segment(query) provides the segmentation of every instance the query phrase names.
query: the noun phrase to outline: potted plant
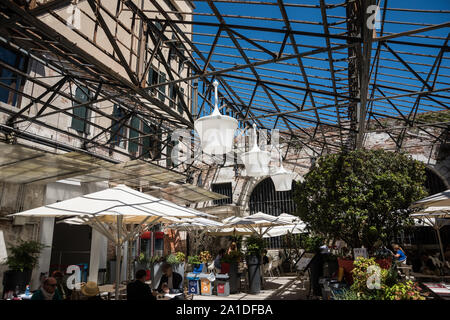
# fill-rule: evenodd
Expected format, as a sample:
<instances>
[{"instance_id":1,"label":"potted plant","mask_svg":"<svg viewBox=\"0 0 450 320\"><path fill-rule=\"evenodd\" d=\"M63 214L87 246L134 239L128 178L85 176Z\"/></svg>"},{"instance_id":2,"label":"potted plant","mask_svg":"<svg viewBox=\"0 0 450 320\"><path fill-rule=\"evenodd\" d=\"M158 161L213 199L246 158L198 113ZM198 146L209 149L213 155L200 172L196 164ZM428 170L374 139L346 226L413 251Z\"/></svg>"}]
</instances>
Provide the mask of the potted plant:
<instances>
[{"instance_id":1,"label":"potted plant","mask_svg":"<svg viewBox=\"0 0 450 320\"><path fill-rule=\"evenodd\" d=\"M259 293L261 289L261 255L264 248L264 242L262 238L255 236L250 236L246 241L246 245L247 249L246 254L249 276L249 292L253 294Z\"/></svg>"},{"instance_id":2,"label":"potted plant","mask_svg":"<svg viewBox=\"0 0 450 320\"><path fill-rule=\"evenodd\" d=\"M192 265L193 267L193 272L196 273L201 273L203 268L202 263L198 255L193 255L195 256L189 256L188 259L188 263Z\"/></svg>"},{"instance_id":3,"label":"potted plant","mask_svg":"<svg viewBox=\"0 0 450 320\"><path fill-rule=\"evenodd\" d=\"M203 265L203 272L207 272L208 268L208 262L209 264L212 260L212 257L208 250L207 252L207 250L200 252L199 257L199 258Z\"/></svg>"},{"instance_id":4,"label":"potted plant","mask_svg":"<svg viewBox=\"0 0 450 320\"><path fill-rule=\"evenodd\" d=\"M149 268L149 260L145 255L142 251L136 259L135 263L135 267L136 271L139 270L143 269L146 270Z\"/></svg>"},{"instance_id":5,"label":"potted plant","mask_svg":"<svg viewBox=\"0 0 450 320\"><path fill-rule=\"evenodd\" d=\"M156 289L162 276L162 267L164 262L164 258L160 256L156 255L149 258L150 270L151 277L152 283L152 289Z\"/></svg>"},{"instance_id":6,"label":"potted plant","mask_svg":"<svg viewBox=\"0 0 450 320\"><path fill-rule=\"evenodd\" d=\"M182 276L184 276L185 270L185 254L182 252L178 252L174 254L170 254L166 259L166 263L168 263L172 265L173 271L181 275Z\"/></svg>"},{"instance_id":7,"label":"potted plant","mask_svg":"<svg viewBox=\"0 0 450 320\"><path fill-rule=\"evenodd\" d=\"M18 289L23 292L31 279L32 270L37 264L39 255L45 246L38 242L34 241L22 241L16 246L10 246L10 253L5 263L8 266L9 270L4 273L3 283L4 285L4 292Z\"/></svg>"}]
</instances>

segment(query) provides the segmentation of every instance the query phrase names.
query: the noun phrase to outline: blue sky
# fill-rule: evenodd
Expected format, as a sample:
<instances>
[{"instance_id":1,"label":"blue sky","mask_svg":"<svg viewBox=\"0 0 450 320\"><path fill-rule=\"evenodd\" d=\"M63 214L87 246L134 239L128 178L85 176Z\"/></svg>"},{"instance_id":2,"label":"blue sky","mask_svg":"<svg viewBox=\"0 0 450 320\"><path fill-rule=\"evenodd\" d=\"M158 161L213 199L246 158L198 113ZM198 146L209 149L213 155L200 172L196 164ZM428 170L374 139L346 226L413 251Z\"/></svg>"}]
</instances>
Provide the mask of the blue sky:
<instances>
[{"instance_id":1,"label":"blue sky","mask_svg":"<svg viewBox=\"0 0 450 320\"><path fill-rule=\"evenodd\" d=\"M393 68L406 69L394 56L383 48L377 81L387 96L404 93L401 89L418 91L423 85L418 79L406 79L415 77L409 70L399 71ZM399 11L388 11L384 30L385 34L422 28L428 25L449 22L450 13L422 13ZM411 46L391 43L390 47L398 52L402 59L408 62L419 75L425 79L435 59L426 55L436 55L439 49L435 48ZM290 84L305 88L303 78L294 58L281 64L267 64L258 70L264 80ZM328 58L327 52L303 59L311 88L333 92L330 72L322 69L329 69L329 61L321 61L316 58ZM286 6L293 30L323 33L323 26L317 24L321 19L321 10L317 8L303 8ZM225 15L253 16L277 19L282 19L281 13L277 6L265 5L249 5L226 3L215 3L221 13ZM211 62L217 69L229 68L237 64L245 64L244 59L235 57L240 55L230 38L221 38ZM387 8L425 9L430 10L450 10L450 1L441 0L425 1L412 0L408 1L390 0ZM347 49L333 52L333 59L342 60L335 63L338 92L345 92L345 88L338 89L348 84L346 66ZM326 10L331 34L339 34L345 32L346 24L332 25L345 17L345 6ZM282 29L285 22L225 17L226 23ZM254 83L240 79L226 78L245 104L249 102ZM325 47L325 38L300 35L296 35L295 39L301 52L309 51L316 47ZM246 37L274 42L282 42L284 37L283 33L261 32L240 29L239 32ZM440 89L450 87L449 57L447 53L443 59L435 88ZM238 38L239 42L252 62L258 59L264 60L272 58L269 54L254 51L256 47L244 40ZM302 105L305 91L271 86L275 90L283 94L296 104ZM254 108L276 110L262 89L258 89L254 102ZM193 39L206 58L214 37L196 34ZM335 107L320 109L320 119L325 123L336 124ZM397 40L436 45L442 45L443 39L403 37ZM398 109L408 113L416 97L405 97L396 102ZM432 101L424 100L420 112L442 110L442 106ZM373 107L376 112L397 112L385 102L376 101ZM317 95L314 103L318 106L334 104L334 97ZM276 103L281 111L294 110L293 106L272 93ZM446 37L450 29L449 27L420 34L428 36ZM215 35L217 27L194 26L194 32ZM195 2L196 6L195 13L212 13L206 2ZM258 42L272 52L278 53L281 43L266 43ZM245 69L230 73L236 76L253 78L251 70ZM195 16L194 20L218 23L217 17ZM260 119L268 128L272 127L276 117ZM301 117L307 119L315 119L314 112L301 112ZM313 126L312 121L297 120L297 126ZM332 47L346 42L340 39L331 39ZM283 54L295 54L291 46L286 46ZM319 5L320 1L301 1L302 4ZM281 120L277 123L278 129L286 129L285 124ZM305 102L305 108L311 108L311 102L308 97ZM326 1L326 4L344 3L340 1ZM381 86L394 86L397 90L388 89ZM440 101L448 104L449 100L439 97ZM449 92L439 92L441 96L447 96ZM410 51L423 56L412 56ZM296 3L292 0L285 3ZM207 107L206 114L211 111ZM198 64L204 65L199 59ZM408 25L402 22L414 23ZM382 0L381 7L385 6Z\"/></svg>"}]
</instances>

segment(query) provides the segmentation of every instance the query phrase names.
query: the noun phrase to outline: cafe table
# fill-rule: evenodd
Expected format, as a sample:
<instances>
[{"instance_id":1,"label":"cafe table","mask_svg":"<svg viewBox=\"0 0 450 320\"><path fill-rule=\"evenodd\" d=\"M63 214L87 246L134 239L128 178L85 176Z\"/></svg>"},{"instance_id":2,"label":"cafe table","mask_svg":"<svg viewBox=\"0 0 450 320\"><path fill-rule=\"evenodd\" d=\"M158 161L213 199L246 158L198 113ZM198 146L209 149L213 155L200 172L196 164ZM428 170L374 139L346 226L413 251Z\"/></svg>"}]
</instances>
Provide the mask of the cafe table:
<instances>
[{"instance_id":1,"label":"cafe table","mask_svg":"<svg viewBox=\"0 0 450 320\"><path fill-rule=\"evenodd\" d=\"M108 300L111 300L111 296L114 292L115 294L115 286L112 284L105 284L107 285L103 285L99 286L99 290L100 294L105 293L107 293ZM122 291L126 290L126 286L122 284L119 287L119 295Z\"/></svg>"}]
</instances>

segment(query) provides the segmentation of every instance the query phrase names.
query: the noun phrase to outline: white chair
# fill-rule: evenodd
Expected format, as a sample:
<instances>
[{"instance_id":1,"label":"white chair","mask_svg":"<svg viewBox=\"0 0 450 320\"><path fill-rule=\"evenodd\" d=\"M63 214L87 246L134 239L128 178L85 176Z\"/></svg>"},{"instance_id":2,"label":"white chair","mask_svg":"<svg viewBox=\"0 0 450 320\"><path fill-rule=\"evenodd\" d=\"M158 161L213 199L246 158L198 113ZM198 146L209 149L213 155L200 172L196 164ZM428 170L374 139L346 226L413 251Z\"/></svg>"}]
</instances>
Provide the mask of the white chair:
<instances>
[{"instance_id":1,"label":"white chair","mask_svg":"<svg viewBox=\"0 0 450 320\"><path fill-rule=\"evenodd\" d=\"M214 260L207 268L208 272L210 273L214 271L216 271L214 264Z\"/></svg>"},{"instance_id":2,"label":"white chair","mask_svg":"<svg viewBox=\"0 0 450 320\"><path fill-rule=\"evenodd\" d=\"M270 277L274 277L273 272L273 263L271 259L267 264L264 265L264 274L268 274Z\"/></svg>"},{"instance_id":3,"label":"white chair","mask_svg":"<svg viewBox=\"0 0 450 320\"><path fill-rule=\"evenodd\" d=\"M273 271L275 271L278 277L279 276L281 275L280 268L280 264L281 260L279 259L275 260L274 260L272 265Z\"/></svg>"}]
</instances>

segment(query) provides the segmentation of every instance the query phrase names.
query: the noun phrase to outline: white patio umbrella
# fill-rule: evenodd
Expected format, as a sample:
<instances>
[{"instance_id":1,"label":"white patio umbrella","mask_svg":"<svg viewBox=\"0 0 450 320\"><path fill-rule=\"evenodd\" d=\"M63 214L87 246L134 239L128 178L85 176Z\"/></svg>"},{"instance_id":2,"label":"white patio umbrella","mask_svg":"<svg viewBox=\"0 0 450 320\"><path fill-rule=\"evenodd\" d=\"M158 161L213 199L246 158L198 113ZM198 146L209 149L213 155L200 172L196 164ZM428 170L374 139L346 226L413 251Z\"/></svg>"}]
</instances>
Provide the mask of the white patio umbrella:
<instances>
[{"instance_id":1,"label":"white patio umbrella","mask_svg":"<svg viewBox=\"0 0 450 320\"><path fill-rule=\"evenodd\" d=\"M252 215L243 217L229 217L221 221L224 225L221 231L220 228L216 229L213 233L218 235L221 234L233 232L233 234L242 233L247 233L259 235L261 237L274 227L276 226L289 225L288 221L276 216L269 215L261 212L259 212Z\"/></svg>"},{"instance_id":2,"label":"white patio umbrella","mask_svg":"<svg viewBox=\"0 0 450 320\"><path fill-rule=\"evenodd\" d=\"M124 242L134 239L142 231L145 226L152 225L162 222L172 222L174 218L214 217L213 216L191 209L180 206L165 200L160 199L134 190L124 185L120 185L113 188L108 189L33 209L14 214L11 216L40 217L48 217L69 218L69 222L89 225L104 235L114 243L116 247L118 266L116 269L116 298L119 293L120 272L121 248ZM137 226L130 231L123 227L126 224L136 224Z\"/></svg>"},{"instance_id":3,"label":"white patio umbrella","mask_svg":"<svg viewBox=\"0 0 450 320\"><path fill-rule=\"evenodd\" d=\"M203 235L209 230L224 226L223 223L209 219L200 217L198 218L187 219L189 218L179 219L171 224L166 225L165 228L170 229L174 229L188 232L194 234L194 246L197 250L199 241L201 242Z\"/></svg>"},{"instance_id":4,"label":"white patio umbrella","mask_svg":"<svg viewBox=\"0 0 450 320\"><path fill-rule=\"evenodd\" d=\"M448 224L448 218L450 218L450 189L439 193L435 194L415 202L409 208L420 208L420 211L415 213L411 214L411 217L422 220L428 225L435 229L438 237L439 245L443 261L445 261L445 257L441 238L440 231L443 225Z\"/></svg>"},{"instance_id":5,"label":"white patio umbrella","mask_svg":"<svg viewBox=\"0 0 450 320\"><path fill-rule=\"evenodd\" d=\"M306 231L306 225L304 222L300 221L300 222L287 225L277 226L273 227L264 234L263 237L264 238L272 237L281 236L289 234L296 234L305 233Z\"/></svg>"},{"instance_id":6,"label":"white patio umbrella","mask_svg":"<svg viewBox=\"0 0 450 320\"><path fill-rule=\"evenodd\" d=\"M410 207L411 208L417 208L438 207L446 207L450 206L450 189L447 190L430 196L429 196L423 199L417 201L413 203Z\"/></svg>"},{"instance_id":7,"label":"white patio umbrella","mask_svg":"<svg viewBox=\"0 0 450 320\"><path fill-rule=\"evenodd\" d=\"M415 219L419 219L423 221L427 225L432 227L436 231L438 239L442 261L446 262L445 261L445 257L443 245L441 237L440 230L443 226L450 224L450 207L428 207L416 213L411 214L411 217Z\"/></svg>"}]
</instances>

